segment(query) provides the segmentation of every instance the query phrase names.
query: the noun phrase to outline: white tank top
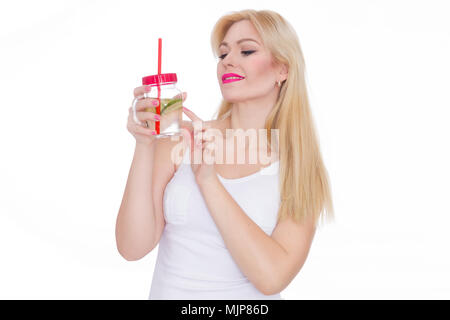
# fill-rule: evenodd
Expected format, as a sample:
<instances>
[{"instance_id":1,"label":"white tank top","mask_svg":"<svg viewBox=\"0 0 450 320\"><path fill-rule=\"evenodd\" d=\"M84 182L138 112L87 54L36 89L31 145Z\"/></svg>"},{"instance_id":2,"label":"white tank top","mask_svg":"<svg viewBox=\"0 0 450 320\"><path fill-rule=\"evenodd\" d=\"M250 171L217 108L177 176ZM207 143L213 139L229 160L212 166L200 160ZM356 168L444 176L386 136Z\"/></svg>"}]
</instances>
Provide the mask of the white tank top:
<instances>
[{"instance_id":1,"label":"white tank top","mask_svg":"<svg viewBox=\"0 0 450 320\"><path fill-rule=\"evenodd\" d=\"M223 239L207 207L196 181L190 165L190 150L186 148L184 152L183 160L178 169L165 188L163 200L163 208L166 224L159 243L156 263L149 295L149 299L209 300L270 299L282 299L280 294L270 295L265 295L258 290L254 286L240 270L224 243ZM220 181L233 198L244 211L267 235L271 235L277 221L277 215L280 204L280 195L278 182L279 172L279 160L257 172L245 177L234 179L227 179L217 174Z\"/></svg>"}]
</instances>

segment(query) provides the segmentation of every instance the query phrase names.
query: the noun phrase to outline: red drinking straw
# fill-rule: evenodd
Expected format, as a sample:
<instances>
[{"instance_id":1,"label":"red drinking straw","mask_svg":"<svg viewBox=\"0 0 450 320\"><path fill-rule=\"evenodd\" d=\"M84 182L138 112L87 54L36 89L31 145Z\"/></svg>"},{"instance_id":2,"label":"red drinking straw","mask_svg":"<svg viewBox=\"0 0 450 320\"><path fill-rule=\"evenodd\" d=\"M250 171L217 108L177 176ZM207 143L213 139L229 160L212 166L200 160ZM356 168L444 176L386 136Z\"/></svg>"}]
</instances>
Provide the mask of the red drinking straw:
<instances>
[{"instance_id":1,"label":"red drinking straw","mask_svg":"<svg viewBox=\"0 0 450 320\"><path fill-rule=\"evenodd\" d=\"M158 41L158 74L161 74L161 58L162 42L162 38L159 38Z\"/></svg>"},{"instance_id":2,"label":"red drinking straw","mask_svg":"<svg viewBox=\"0 0 450 320\"><path fill-rule=\"evenodd\" d=\"M158 38L158 77L161 73L161 61L162 53L161 55L162 49L162 38ZM160 111L161 102L160 98L161 90L159 83L157 83L158 94L157 98L159 103L157 107L156 108L156 112L159 116L161 114ZM157 121L155 123L156 134L160 135L160 123L161 122Z\"/></svg>"}]
</instances>

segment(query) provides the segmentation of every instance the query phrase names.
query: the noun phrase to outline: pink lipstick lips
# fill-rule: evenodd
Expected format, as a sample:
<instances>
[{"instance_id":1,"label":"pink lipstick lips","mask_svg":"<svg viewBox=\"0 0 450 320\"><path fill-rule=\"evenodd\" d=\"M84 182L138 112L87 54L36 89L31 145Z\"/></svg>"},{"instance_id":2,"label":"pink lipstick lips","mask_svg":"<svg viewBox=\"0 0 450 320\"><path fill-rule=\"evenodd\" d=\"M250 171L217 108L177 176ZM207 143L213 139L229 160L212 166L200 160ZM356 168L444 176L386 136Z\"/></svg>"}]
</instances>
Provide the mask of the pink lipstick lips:
<instances>
[{"instance_id":1,"label":"pink lipstick lips","mask_svg":"<svg viewBox=\"0 0 450 320\"><path fill-rule=\"evenodd\" d=\"M223 83L228 83L232 82L239 81L246 78L234 73L227 73L222 76L222 79Z\"/></svg>"}]
</instances>

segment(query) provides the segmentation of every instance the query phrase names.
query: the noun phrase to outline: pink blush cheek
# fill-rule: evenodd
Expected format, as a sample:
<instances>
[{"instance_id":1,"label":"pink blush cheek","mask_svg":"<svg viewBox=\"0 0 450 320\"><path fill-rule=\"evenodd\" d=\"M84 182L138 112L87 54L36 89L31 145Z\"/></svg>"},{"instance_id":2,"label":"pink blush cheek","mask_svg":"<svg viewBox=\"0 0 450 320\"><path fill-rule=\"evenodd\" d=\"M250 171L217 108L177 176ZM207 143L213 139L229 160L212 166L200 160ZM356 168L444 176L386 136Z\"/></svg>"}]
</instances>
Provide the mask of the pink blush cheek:
<instances>
[{"instance_id":1,"label":"pink blush cheek","mask_svg":"<svg viewBox=\"0 0 450 320\"><path fill-rule=\"evenodd\" d=\"M254 58L251 62L249 62L250 69L256 71L253 73L259 76L261 75L270 73L270 71L273 68L270 59L264 56L259 56Z\"/></svg>"}]
</instances>

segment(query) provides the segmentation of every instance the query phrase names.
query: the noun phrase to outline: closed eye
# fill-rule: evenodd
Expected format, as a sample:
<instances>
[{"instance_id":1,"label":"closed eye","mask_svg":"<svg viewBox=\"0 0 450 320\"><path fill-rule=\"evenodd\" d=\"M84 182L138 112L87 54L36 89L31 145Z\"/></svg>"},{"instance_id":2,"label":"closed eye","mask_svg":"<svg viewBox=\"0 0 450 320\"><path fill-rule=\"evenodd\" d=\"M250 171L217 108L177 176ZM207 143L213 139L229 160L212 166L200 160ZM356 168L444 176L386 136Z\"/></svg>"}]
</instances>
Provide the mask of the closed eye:
<instances>
[{"instance_id":1,"label":"closed eye","mask_svg":"<svg viewBox=\"0 0 450 320\"><path fill-rule=\"evenodd\" d=\"M247 56L255 52L255 50L251 50L253 51L242 51L241 53L245 55L246 56ZM222 54L224 55L219 56L220 59L224 59L227 54Z\"/></svg>"}]
</instances>

